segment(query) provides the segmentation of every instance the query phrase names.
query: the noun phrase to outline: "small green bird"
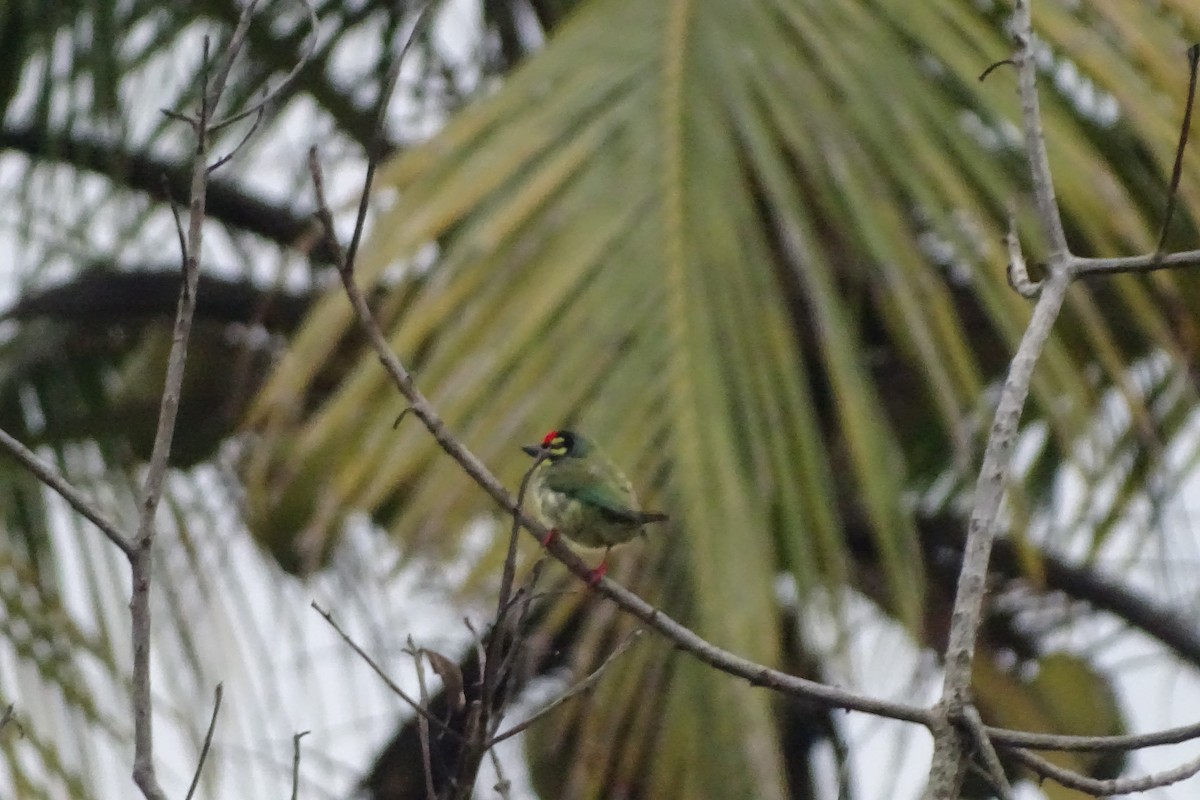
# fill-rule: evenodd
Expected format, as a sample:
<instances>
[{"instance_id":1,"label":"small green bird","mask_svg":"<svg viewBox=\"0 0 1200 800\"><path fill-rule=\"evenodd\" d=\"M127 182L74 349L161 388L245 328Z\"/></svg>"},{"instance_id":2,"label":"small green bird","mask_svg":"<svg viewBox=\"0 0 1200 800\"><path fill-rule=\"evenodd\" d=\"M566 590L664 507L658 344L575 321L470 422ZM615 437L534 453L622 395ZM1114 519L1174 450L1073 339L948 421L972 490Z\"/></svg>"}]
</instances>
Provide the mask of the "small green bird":
<instances>
[{"instance_id":1,"label":"small green bird","mask_svg":"<svg viewBox=\"0 0 1200 800\"><path fill-rule=\"evenodd\" d=\"M613 546L627 542L644 532L644 523L667 521L666 513L641 511L631 484L621 470L587 437L569 430L550 430L539 445L524 445L521 450L535 458L545 453L546 457L536 468L529 482L530 510L550 530L542 544L547 546L559 533L586 548L605 548L604 558L592 572L589 583L595 585L606 572L608 552Z\"/></svg>"}]
</instances>

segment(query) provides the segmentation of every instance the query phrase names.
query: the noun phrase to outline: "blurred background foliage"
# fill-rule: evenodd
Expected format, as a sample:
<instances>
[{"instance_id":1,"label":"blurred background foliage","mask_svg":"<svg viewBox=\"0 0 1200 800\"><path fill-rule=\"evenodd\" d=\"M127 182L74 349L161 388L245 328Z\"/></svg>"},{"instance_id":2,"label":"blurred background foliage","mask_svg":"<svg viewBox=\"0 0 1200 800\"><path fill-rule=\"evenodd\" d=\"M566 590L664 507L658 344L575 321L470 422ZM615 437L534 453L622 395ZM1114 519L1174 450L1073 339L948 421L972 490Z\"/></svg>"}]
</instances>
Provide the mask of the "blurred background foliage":
<instances>
[{"instance_id":1,"label":"blurred background foliage","mask_svg":"<svg viewBox=\"0 0 1200 800\"><path fill-rule=\"evenodd\" d=\"M413 420L392 426L403 405L357 333L312 213L303 151L318 143L346 224L350 223L385 70L410 35L416 37L379 146L382 162L359 271L392 344L457 436L514 487L527 463L517 447L565 423L586 429L626 466L647 503L672 513L670 530L615 556L614 575L719 645L800 675L909 696L937 683L928 655L943 647L969 497L996 387L1030 310L1006 284L1001 237L1012 204L1033 261L1039 254L1011 72L979 73L1009 55L1007 2L863 0L445 0L417 27L418 3L326 0L315 55L254 138L211 183L204 275L163 525L156 642L165 708L183 747L200 735L212 682L249 672L260 689L235 715L211 769L240 785L252 753L291 739L264 709L289 707L299 728L319 729L344 698L325 682L310 648L307 597L324 591L394 658L405 637L388 605L433 596L450 624L493 590L506 536L489 503ZM185 201L189 166L185 133L160 113L194 101L204 35L219 43L240 10L232 0L165 6L140 0L77 0L48 6L13 0L0 5L0 180L11 199L0 221L10 257L0 355L0 426L38 449L121 520L133 513L138 472L152 437L179 274L169 201ZM982 711L996 724L1086 734L1128 727L1110 667L1131 641L1192 676L1200 669L1200 637L1177 614L1195 606L1194 539L1177 501L1196 459L1197 283L1186 270L1077 284L1037 372L975 681ZM535 727L522 741L529 790L542 797L801 798L854 795L861 768L841 717L746 687L648 641L625 656L593 693ZM32 477L0 463L0 702L17 702L23 737L0 732L0 782L21 797L88 796L128 737L124 572L117 558ZM1157 242L1188 78L1185 47L1200 35L1200 8L1188 0L1133 3L1038 1L1034 9L1047 139L1068 234L1079 255L1143 254ZM632 625L550 569L552 592L535 613L536 643L522 687L597 665ZM352 785L374 798L423 797L416 732L407 713L373 717L374 738L339 764L306 763L309 790L340 796ZM257 13L233 94L245 102L291 69L311 32L302 5L274 0ZM893 631L915 654L906 686L883 687L865 631ZM1188 154L1168 246L1196 248L1200 162ZM1095 776L1119 774L1125 762L1064 761ZM464 633L447 645L469 662Z\"/></svg>"}]
</instances>

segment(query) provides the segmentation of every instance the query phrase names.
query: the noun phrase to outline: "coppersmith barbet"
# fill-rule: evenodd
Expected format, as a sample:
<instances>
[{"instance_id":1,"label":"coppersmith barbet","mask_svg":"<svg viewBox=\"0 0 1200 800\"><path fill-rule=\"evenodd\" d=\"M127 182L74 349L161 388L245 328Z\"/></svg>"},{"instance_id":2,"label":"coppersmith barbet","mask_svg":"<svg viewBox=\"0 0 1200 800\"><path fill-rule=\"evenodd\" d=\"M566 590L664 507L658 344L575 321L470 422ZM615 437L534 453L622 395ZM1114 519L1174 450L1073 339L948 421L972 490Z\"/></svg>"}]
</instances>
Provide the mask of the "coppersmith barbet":
<instances>
[{"instance_id":1,"label":"coppersmith barbet","mask_svg":"<svg viewBox=\"0 0 1200 800\"><path fill-rule=\"evenodd\" d=\"M605 548L604 558L592 572L590 583L596 583L606 572L608 551L614 546L627 542L644 532L643 524L668 520L667 514L641 510L632 486L622 471L586 436L570 430L551 430L538 445L525 445L522 450L535 458L545 453L545 459L536 467L529 484L530 512L551 531L542 543L547 546L558 533L587 548Z\"/></svg>"}]
</instances>

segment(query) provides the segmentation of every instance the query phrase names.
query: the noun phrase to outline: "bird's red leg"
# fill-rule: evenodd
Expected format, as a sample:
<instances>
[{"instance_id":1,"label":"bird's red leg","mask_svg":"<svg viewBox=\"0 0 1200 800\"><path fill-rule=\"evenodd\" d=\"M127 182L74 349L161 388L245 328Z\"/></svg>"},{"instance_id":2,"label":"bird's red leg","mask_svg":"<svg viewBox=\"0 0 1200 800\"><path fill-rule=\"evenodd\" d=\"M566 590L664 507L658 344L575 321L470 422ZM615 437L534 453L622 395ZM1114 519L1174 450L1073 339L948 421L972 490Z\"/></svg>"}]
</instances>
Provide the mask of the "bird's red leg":
<instances>
[{"instance_id":1,"label":"bird's red leg","mask_svg":"<svg viewBox=\"0 0 1200 800\"><path fill-rule=\"evenodd\" d=\"M544 537L540 539L541 544L543 547L547 547L557 538L558 532L556 528L549 529Z\"/></svg>"},{"instance_id":2,"label":"bird's red leg","mask_svg":"<svg viewBox=\"0 0 1200 800\"><path fill-rule=\"evenodd\" d=\"M593 587L597 585L607 572L607 559L610 548L606 548L605 553L599 565L590 571L588 575L588 584Z\"/></svg>"}]
</instances>

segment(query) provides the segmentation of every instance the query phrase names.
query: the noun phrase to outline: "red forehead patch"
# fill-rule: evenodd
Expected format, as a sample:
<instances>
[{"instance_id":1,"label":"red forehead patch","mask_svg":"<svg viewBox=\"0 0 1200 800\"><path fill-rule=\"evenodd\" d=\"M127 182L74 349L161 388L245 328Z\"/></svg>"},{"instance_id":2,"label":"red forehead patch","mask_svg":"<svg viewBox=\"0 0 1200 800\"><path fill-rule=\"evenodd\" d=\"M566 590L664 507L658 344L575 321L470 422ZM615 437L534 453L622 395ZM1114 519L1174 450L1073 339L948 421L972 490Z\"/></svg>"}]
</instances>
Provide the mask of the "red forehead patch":
<instances>
[{"instance_id":1,"label":"red forehead patch","mask_svg":"<svg viewBox=\"0 0 1200 800\"><path fill-rule=\"evenodd\" d=\"M550 430L543 439L541 443L543 447L548 447L558 434L558 430Z\"/></svg>"}]
</instances>

